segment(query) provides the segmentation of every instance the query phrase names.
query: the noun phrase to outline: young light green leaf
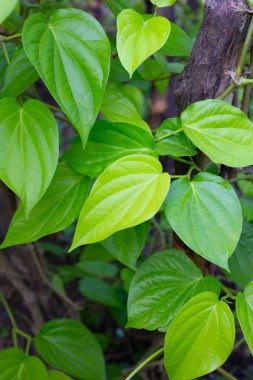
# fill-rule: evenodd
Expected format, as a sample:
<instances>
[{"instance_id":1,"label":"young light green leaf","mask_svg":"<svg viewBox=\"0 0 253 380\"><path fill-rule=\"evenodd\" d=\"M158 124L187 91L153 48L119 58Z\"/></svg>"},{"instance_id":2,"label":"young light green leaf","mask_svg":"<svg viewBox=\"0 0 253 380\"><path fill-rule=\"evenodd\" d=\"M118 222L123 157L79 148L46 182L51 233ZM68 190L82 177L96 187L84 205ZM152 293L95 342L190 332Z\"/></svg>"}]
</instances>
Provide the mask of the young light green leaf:
<instances>
[{"instance_id":1,"label":"young light green leaf","mask_svg":"<svg viewBox=\"0 0 253 380\"><path fill-rule=\"evenodd\" d=\"M71 378L65 374L61 372L55 371L48 371L48 380L72 380L72 378Z\"/></svg>"},{"instance_id":2,"label":"young light green leaf","mask_svg":"<svg viewBox=\"0 0 253 380\"><path fill-rule=\"evenodd\" d=\"M80 281L79 288L81 293L88 298L94 301L102 304L107 306L122 309L124 309L124 305L119 295L112 286L107 283L106 282L91 276L86 276Z\"/></svg>"},{"instance_id":3,"label":"young light green leaf","mask_svg":"<svg viewBox=\"0 0 253 380\"><path fill-rule=\"evenodd\" d=\"M149 224L150 223L146 222L131 228L125 229L114 234L105 240L100 243L108 250L108 252L112 255L119 261L130 268L136 269L136 262L142 251L146 240L149 229Z\"/></svg>"},{"instance_id":4,"label":"young light green leaf","mask_svg":"<svg viewBox=\"0 0 253 380\"><path fill-rule=\"evenodd\" d=\"M211 372L218 368L226 361L232 350L235 338L235 327L233 314L228 305L223 301L219 301L216 293L202 293L192 298L178 313L170 325L165 338L165 366L170 380L189 380L198 378Z\"/></svg>"},{"instance_id":5,"label":"young light green leaf","mask_svg":"<svg viewBox=\"0 0 253 380\"><path fill-rule=\"evenodd\" d=\"M128 300L128 322L127 326L141 329L154 330L160 327L166 327L174 316L190 298L199 293L207 291L215 291L218 295L220 291L220 283L213 277L203 277L201 272L195 265L182 251L171 249L153 255L140 266L131 283Z\"/></svg>"},{"instance_id":6,"label":"young light green leaf","mask_svg":"<svg viewBox=\"0 0 253 380\"><path fill-rule=\"evenodd\" d=\"M170 177L168 173L162 173L162 167L159 161L153 157L145 155L131 155L119 159L110 166L98 177L82 210L79 218L71 250L81 245L88 244L104 240L115 232L138 225L154 216L162 205L168 191L170 183Z\"/></svg>"},{"instance_id":7,"label":"young light green leaf","mask_svg":"<svg viewBox=\"0 0 253 380\"><path fill-rule=\"evenodd\" d=\"M104 100L101 107L101 111L106 118L112 122L123 122L136 125L150 132L150 129L148 125L142 118L141 111L138 103L141 103L136 101L135 97L129 95L129 90L138 96L139 100L142 100L143 96L139 89L133 86L127 85L122 86L115 83L110 83L107 88L105 95Z\"/></svg>"},{"instance_id":8,"label":"young light green leaf","mask_svg":"<svg viewBox=\"0 0 253 380\"><path fill-rule=\"evenodd\" d=\"M242 331L252 354L253 356L253 332L252 328L253 324L253 282L250 282L246 287L243 293L239 293L236 298L236 311Z\"/></svg>"},{"instance_id":9,"label":"young light green leaf","mask_svg":"<svg viewBox=\"0 0 253 380\"><path fill-rule=\"evenodd\" d=\"M22 380L28 380L32 379L41 380L48 380L48 376L46 367L41 360L34 356L27 356L21 349L14 347L0 352L0 368L1 380L15 380L13 379Z\"/></svg>"},{"instance_id":10,"label":"young light green leaf","mask_svg":"<svg viewBox=\"0 0 253 380\"><path fill-rule=\"evenodd\" d=\"M43 197L32 210L27 219L21 203L19 206L10 225L7 235L1 246L3 248L14 245L35 241L44 236L63 230L76 219L88 194L90 182L87 177L83 177L74 171L65 163L60 163L57 168L55 175L47 191Z\"/></svg>"},{"instance_id":11,"label":"young light green leaf","mask_svg":"<svg viewBox=\"0 0 253 380\"><path fill-rule=\"evenodd\" d=\"M197 154L197 151L192 143L187 137L184 132L181 132L176 135L172 135L166 139L162 140L156 144L156 151L159 155L166 156L173 156L177 157L184 156L193 156ZM171 118L173 119L168 119L163 122L156 132L156 138L160 139L159 138L170 133L172 133L181 128L181 122L180 118Z\"/></svg>"},{"instance_id":12,"label":"young light green leaf","mask_svg":"<svg viewBox=\"0 0 253 380\"><path fill-rule=\"evenodd\" d=\"M162 47L166 41L170 33L170 23L165 17L152 17L145 20L143 16L131 9L125 9L117 16L117 26L118 30L117 37L117 50L122 64L126 70L127 70L131 77L134 71L150 56Z\"/></svg>"},{"instance_id":13,"label":"young light green leaf","mask_svg":"<svg viewBox=\"0 0 253 380\"><path fill-rule=\"evenodd\" d=\"M79 137L75 138L70 147L63 157L75 170L82 174L86 174L92 177L96 177L102 173L107 167L119 158L132 154L141 153L153 155L155 156L154 147L154 140L151 134L132 124L124 123L110 123L106 121L97 121L91 132L87 143L85 149L83 149L81 141Z\"/></svg>"},{"instance_id":14,"label":"young light green leaf","mask_svg":"<svg viewBox=\"0 0 253 380\"><path fill-rule=\"evenodd\" d=\"M34 83L39 77L35 69L27 57L25 53L23 48L20 48L15 54L11 60L6 70L4 81L4 85L1 91L1 97L17 97Z\"/></svg>"},{"instance_id":15,"label":"young light green leaf","mask_svg":"<svg viewBox=\"0 0 253 380\"><path fill-rule=\"evenodd\" d=\"M35 338L35 347L40 356L49 364L54 367L66 372L72 376L77 377L83 380L105 380L105 369L104 360L101 348L95 338L87 328L81 323L79 321L63 319L53 320L45 324Z\"/></svg>"},{"instance_id":16,"label":"young light green leaf","mask_svg":"<svg viewBox=\"0 0 253 380\"><path fill-rule=\"evenodd\" d=\"M153 4L160 8L161 7L166 7L171 6L177 1L175 0L150 0Z\"/></svg>"},{"instance_id":17,"label":"young light green leaf","mask_svg":"<svg viewBox=\"0 0 253 380\"><path fill-rule=\"evenodd\" d=\"M241 287L245 287L250 281L253 281L253 249L252 251L253 243L253 225L245 221L244 220L242 233L238 244L235 251L229 260L229 266L230 274L234 281L238 283Z\"/></svg>"},{"instance_id":18,"label":"young light green leaf","mask_svg":"<svg viewBox=\"0 0 253 380\"><path fill-rule=\"evenodd\" d=\"M41 199L48 187L54 174L58 160L59 145L58 130L57 124L52 114L44 104L36 100L29 100L21 107L15 99L9 98L3 98L0 102L0 139L1 143L0 152L0 179L13 191L21 198L26 215L26 217L36 203Z\"/></svg>"},{"instance_id":19,"label":"young light green leaf","mask_svg":"<svg viewBox=\"0 0 253 380\"><path fill-rule=\"evenodd\" d=\"M201 149L212 161L233 167L243 167L253 164L253 124L241 110L224 101L216 99L199 101L191 105L181 114L182 125L185 133L199 149Z\"/></svg>"},{"instance_id":20,"label":"young light green leaf","mask_svg":"<svg viewBox=\"0 0 253 380\"><path fill-rule=\"evenodd\" d=\"M171 22L170 24L171 26L171 31L169 36L166 42L163 46L159 51L159 53L169 56L173 56L186 57L190 56L192 49L193 45L193 41L180 26Z\"/></svg>"},{"instance_id":21,"label":"young light green leaf","mask_svg":"<svg viewBox=\"0 0 253 380\"><path fill-rule=\"evenodd\" d=\"M80 135L84 146L85 145L91 128L95 121L101 105L109 72L110 56L110 48L109 41L101 25L90 15L80 10L73 9L65 9L54 12L49 21L43 14L34 14L28 18L24 25L22 33L25 52L43 80L54 98L66 114Z\"/></svg>"},{"instance_id":22,"label":"young light green leaf","mask_svg":"<svg viewBox=\"0 0 253 380\"><path fill-rule=\"evenodd\" d=\"M173 229L183 241L187 245L198 254L210 261L228 270L228 259L234 251L239 240L242 228L242 213L240 203L236 194L232 186L226 181L220 177L207 173L200 173L191 182L187 177L173 182L172 186L166 201L165 210L165 214Z\"/></svg>"},{"instance_id":23,"label":"young light green leaf","mask_svg":"<svg viewBox=\"0 0 253 380\"><path fill-rule=\"evenodd\" d=\"M0 24L2 24L15 8L18 2L18 0L0 0Z\"/></svg>"}]
</instances>

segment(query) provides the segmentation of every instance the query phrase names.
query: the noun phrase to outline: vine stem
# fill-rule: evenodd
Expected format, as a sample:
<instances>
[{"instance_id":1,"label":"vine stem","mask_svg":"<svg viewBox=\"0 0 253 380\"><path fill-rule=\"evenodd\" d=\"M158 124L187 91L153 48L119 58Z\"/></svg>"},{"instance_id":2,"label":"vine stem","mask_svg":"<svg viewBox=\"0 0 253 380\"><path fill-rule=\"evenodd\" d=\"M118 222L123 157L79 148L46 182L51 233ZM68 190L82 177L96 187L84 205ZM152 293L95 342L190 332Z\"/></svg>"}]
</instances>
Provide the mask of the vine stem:
<instances>
[{"instance_id":1,"label":"vine stem","mask_svg":"<svg viewBox=\"0 0 253 380\"><path fill-rule=\"evenodd\" d=\"M159 142L171 136L176 135L182 131L183 129L182 127L172 132L166 134L155 139L155 142Z\"/></svg>"},{"instance_id":2,"label":"vine stem","mask_svg":"<svg viewBox=\"0 0 253 380\"><path fill-rule=\"evenodd\" d=\"M12 327L12 333L14 345L17 347L18 345L17 337L17 333L16 330L18 329L17 324L14 317L9 305L6 298L2 292L0 292L0 300L2 303L7 313L11 323Z\"/></svg>"},{"instance_id":3,"label":"vine stem","mask_svg":"<svg viewBox=\"0 0 253 380\"><path fill-rule=\"evenodd\" d=\"M7 42L14 39L20 38L22 35L20 32L19 34L15 34L10 36L4 37L6 36L1 36L1 39L5 41L6 42Z\"/></svg>"},{"instance_id":4,"label":"vine stem","mask_svg":"<svg viewBox=\"0 0 253 380\"><path fill-rule=\"evenodd\" d=\"M5 58L8 65L10 64L10 60L7 48L6 47L5 43L2 39L1 41L1 44Z\"/></svg>"},{"instance_id":5,"label":"vine stem","mask_svg":"<svg viewBox=\"0 0 253 380\"><path fill-rule=\"evenodd\" d=\"M130 380L142 369L149 363L155 359L160 356L164 353L164 347L162 347L162 348L158 350L151 355L147 358L141 363L129 374L125 380Z\"/></svg>"},{"instance_id":6,"label":"vine stem","mask_svg":"<svg viewBox=\"0 0 253 380\"><path fill-rule=\"evenodd\" d=\"M251 17L251 19L248 31L246 37L241 54L239 60L238 66L236 72L236 80L239 81L240 81L244 64L251 41L253 33L253 17Z\"/></svg>"},{"instance_id":7,"label":"vine stem","mask_svg":"<svg viewBox=\"0 0 253 380\"><path fill-rule=\"evenodd\" d=\"M221 367L216 370L218 372L228 380L239 380L236 378L224 369Z\"/></svg>"}]
</instances>

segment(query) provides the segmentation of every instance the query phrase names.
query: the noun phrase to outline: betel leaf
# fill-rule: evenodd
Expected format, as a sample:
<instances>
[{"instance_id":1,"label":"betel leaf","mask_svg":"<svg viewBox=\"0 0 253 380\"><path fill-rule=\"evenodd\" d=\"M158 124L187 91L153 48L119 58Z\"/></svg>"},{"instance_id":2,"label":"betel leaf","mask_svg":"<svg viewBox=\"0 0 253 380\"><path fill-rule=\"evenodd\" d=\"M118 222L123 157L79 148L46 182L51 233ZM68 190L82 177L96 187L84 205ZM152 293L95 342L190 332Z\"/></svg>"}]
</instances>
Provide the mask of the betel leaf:
<instances>
[{"instance_id":1,"label":"betel leaf","mask_svg":"<svg viewBox=\"0 0 253 380\"><path fill-rule=\"evenodd\" d=\"M184 132L181 132L176 135L172 135L167 138L160 141L156 144L156 151L159 155L180 157L181 156L193 156L197 154L195 147L191 141L187 137ZM168 119L163 122L156 132L156 138L158 139L161 137L170 133L172 133L181 128L181 122L180 118L171 118L173 119Z\"/></svg>"},{"instance_id":2,"label":"betel leaf","mask_svg":"<svg viewBox=\"0 0 253 380\"><path fill-rule=\"evenodd\" d=\"M29 380L33 379L40 380L48 380L48 376L46 367L41 360L34 356L27 356L21 349L14 347L0 352L0 374L1 380Z\"/></svg>"},{"instance_id":3,"label":"betel leaf","mask_svg":"<svg viewBox=\"0 0 253 380\"><path fill-rule=\"evenodd\" d=\"M35 69L27 57L25 53L23 48L20 48L15 54L11 60L6 70L4 78L4 85L1 91L1 97L16 97L19 95L32 85L39 77Z\"/></svg>"},{"instance_id":4,"label":"betel leaf","mask_svg":"<svg viewBox=\"0 0 253 380\"><path fill-rule=\"evenodd\" d=\"M212 161L233 167L243 167L253 164L253 124L241 110L224 101L215 99L197 102L189 106L181 115L183 129L186 134L198 148L202 150Z\"/></svg>"},{"instance_id":5,"label":"betel leaf","mask_svg":"<svg viewBox=\"0 0 253 380\"><path fill-rule=\"evenodd\" d=\"M171 31L169 36L166 42L163 46L159 51L159 53L169 56L181 56L186 57L190 56L193 45L193 41L180 26L171 22L170 24L171 26Z\"/></svg>"},{"instance_id":6,"label":"betel leaf","mask_svg":"<svg viewBox=\"0 0 253 380\"><path fill-rule=\"evenodd\" d=\"M105 240L100 243L109 251L111 255L112 255L119 261L130 268L136 269L136 262L142 251L144 247L145 242L149 229L149 222L145 222L141 224L118 232L117 232Z\"/></svg>"},{"instance_id":7,"label":"betel leaf","mask_svg":"<svg viewBox=\"0 0 253 380\"><path fill-rule=\"evenodd\" d=\"M79 321L63 319L49 321L43 326L35 338L35 346L36 350L39 354L47 363L56 368L66 372L72 376L77 377L82 380L105 380L105 366L102 351L97 341L90 331L81 323Z\"/></svg>"},{"instance_id":8,"label":"betel leaf","mask_svg":"<svg viewBox=\"0 0 253 380\"><path fill-rule=\"evenodd\" d=\"M253 324L253 282L250 282L245 288L244 292L243 293L239 293L236 298L236 311L242 331L252 354L253 354L253 332L252 328Z\"/></svg>"},{"instance_id":9,"label":"betel leaf","mask_svg":"<svg viewBox=\"0 0 253 380\"><path fill-rule=\"evenodd\" d=\"M116 291L111 285L100 279L94 278L96 277L87 276L80 280L79 288L81 293L88 298L96 302L98 302L104 305L115 308L124 309L124 305L119 295Z\"/></svg>"},{"instance_id":10,"label":"betel leaf","mask_svg":"<svg viewBox=\"0 0 253 380\"><path fill-rule=\"evenodd\" d=\"M61 372L57 371L48 371L48 380L72 380L72 378L71 378L67 375Z\"/></svg>"},{"instance_id":11,"label":"betel leaf","mask_svg":"<svg viewBox=\"0 0 253 380\"><path fill-rule=\"evenodd\" d=\"M91 132L87 143L84 149L83 149L80 137L75 138L69 148L63 157L72 167L80 173L88 175L92 177L96 177L100 174L111 164L119 158L132 154L141 153L153 155L155 156L154 147L154 139L150 133L132 124L124 123L112 123L105 121L98 121L95 124Z\"/></svg>"},{"instance_id":12,"label":"betel leaf","mask_svg":"<svg viewBox=\"0 0 253 380\"><path fill-rule=\"evenodd\" d=\"M158 7L165 7L173 5L176 1L177 0L150 0L152 3Z\"/></svg>"},{"instance_id":13,"label":"betel leaf","mask_svg":"<svg viewBox=\"0 0 253 380\"><path fill-rule=\"evenodd\" d=\"M110 48L109 41L103 29L96 19L83 11L71 8L73 9L67 9L59 10L53 13L49 20L43 14L34 14L28 18L24 25L22 33L25 52L32 63L45 83L52 95L73 124L80 135L83 143L85 145L91 128L95 121L101 105L109 72L110 56Z\"/></svg>"},{"instance_id":14,"label":"betel leaf","mask_svg":"<svg viewBox=\"0 0 253 380\"><path fill-rule=\"evenodd\" d=\"M149 18L145 20L143 16L131 9L125 9L117 16L117 49L122 65L128 72L131 78L134 71L150 56L162 47L166 41L170 33L170 22L165 18L161 16Z\"/></svg>"},{"instance_id":15,"label":"betel leaf","mask_svg":"<svg viewBox=\"0 0 253 380\"><path fill-rule=\"evenodd\" d=\"M233 254L229 260L229 265L230 275L236 283L237 282L241 287L245 287L250 281L253 281L253 249L252 251L253 243L253 225L245 221L244 220L242 233L238 244Z\"/></svg>"},{"instance_id":16,"label":"betel leaf","mask_svg":"<svg viewBox=\"0 0 253 380\"><path fill-rule=\"evenodd\" d=\"M203 277L201 272L189 258L181 251L175 249L171 249L153 255L142 264L135 275L131 283L128 300L128 322L127 326L141 329L154 330L160 327L166 327L174 316L190 298L199 293L207 291L215 291L218 295L220 291L220 283L213 277Z\"/></svg>"},{"instance_id":17,"label":"betel leaf","mask_svg":"<svg viewBox=\"0 0 253 380\"><path fill-rule=\"evenodd\" d=\"M83 251L80 257L80 262L83 261L91 261L95 260L96 261L100 261L109 262L114 260L114 258L100 243L96 243L94 244L90 244L84 247Z\"/></svg>"},{"instance_id":18,"label":"betel leaf","mask_svg":"<svg viewBox=\"0 0 253 380\"><path fill-rule=\"evenodd\" d=\"M110 83L107 88L105 95L104 100L101 107L101 111L105 118L106 118L112 122L123 122L136 125L150 132L150 129L148 125L142 118L138 102L134 101L133 97L129 97L129 89L137 96L139 100L143 96L139 89L133 86L129 85L121 85L114 83Z\"/></svg>"},{"instance_id":19,"label":"betel leaf","mask_svg":"<svg viewBox=\"0 0 253 380\"><path fill-rule=\"evenodd\" d=\"M242 213L240 203L236 194L232 186L222 178L208 173L201 173L191 181L186 177L173 182L165 206L165 215L171 226L184 243L197 253L206 259L228 270L228 259L234 251L239 240L242 228Z\"/></svg>"},{"instance_id":20,"label":"betel leaf","mask_svg":"<svg viewBox=\"0 0 253 380\"><path fill-rule=\"evenodd\" d=\"M15 8L18 2L18 0L0 0L0 24L2 24Z\"/></svg>"},{"instance_id":21,"label":"betel leaf","mask_svg":"<svg viewBox=\"0 0 253 380\"><path fill-rule=\"evenodd\" d=\"M26 215L27 215L37 202L41 199L48 187L54 174L58 160L59 145L58 130L57 124L52 114L49 110L46 105L37 100L29 100L21 106L14 98L3 98L0 102L0 139L1 143L0 152L0 178L13 191L21 198Z\"/></svg>"},{"instance_id":22,"label":"betel leaf","mask_svg":"<svg viewBox=\"0 0 253 380\"><path fill-rule=\"evenodd\" d=\"M82 210L79 218L72 245L71 250L81 245L102 241L114 233L121 230L132 227L152 218L160 208L168 191L170 183L170 177L168 173L162 173L162 167L159 161L153 157L145 155L131 155L119 159L110 166L98 177Z\"/></svg>"},{"instance_id":23,"label":"betel leaf","mask_svg":"<svg viewBox=\"0 0 253 380\"><path fill-rule=\"evenodd\" d=\"M35 241L44 236L63 230L74 221L77 217L87 196L90 182L87 177L83 177L74 171L66 163L60 163L57 168L55 175L47 191L43 197L33 209L27 219L22 205L19 205L11 223L6 237L1 247L5 247Z\"/></svg>"},{"instance_id":24,"label":"betel leaf","mask_svg":"<svg viewBox=\"0 0 253 380\"><path fill-rule=\"evenodd\" d=\"M197 295L190 300L179 312L175 317L168 329L165 340L165 366L170 380L189 380L198 378L213 371L222 365L226 361L232 350L235 337L235 331L234 318L232 312L227 304L223 300L219 301L216 294L207 292Z\"/></svg>"}]
</instances>

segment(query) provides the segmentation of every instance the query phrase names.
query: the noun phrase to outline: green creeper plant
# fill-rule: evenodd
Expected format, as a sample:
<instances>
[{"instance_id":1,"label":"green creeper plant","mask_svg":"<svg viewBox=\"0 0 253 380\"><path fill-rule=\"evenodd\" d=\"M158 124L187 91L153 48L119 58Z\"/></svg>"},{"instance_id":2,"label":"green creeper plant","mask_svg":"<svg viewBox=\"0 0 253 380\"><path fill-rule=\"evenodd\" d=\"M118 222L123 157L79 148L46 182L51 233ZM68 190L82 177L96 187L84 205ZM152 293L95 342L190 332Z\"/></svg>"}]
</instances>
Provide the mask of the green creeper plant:
<instances>
[{"instance_id":1,"label":"green creeper plant","mask_svg":"<svg viewBox=\"0 0 253 380\"><path fill-rule=\"evenodd\" d=\"M228 102L228 96L236 89L253 84L252 78L242 77L253 32L252 16L233 81L217 99L207 99L190 104L178 117L166 118L155 131L151 130L147 116L147 98L153 83L162 94L171 76L181 72L193 46L193 39L178 25L159 15L160 8L178 4L173 0L150 0L155 13L145 14L144 2L127 0L104 0L117 27L116 35L112 35L92 16L83 10L55 3L21 2L22 18L13 34L6 25L0 40L2 50L0 56L0 180L18 197L18 205L0 248L4 249L21 244L34 242L45 236L68 229L73 241L68 251L83 252L73 268L65 267L65 278L77 279L79 296L106 306L126 327L164 332L164 344L125 376L130 380L149 362L164 355L164 365L170 380L191 380L217 370L228 379L234 379L222 367L234 349L236 316L249 348L253 353L253 299L252 250L249 245L253 238L253 195L252 174L248 174L247 167L253 165L253 122L242 110ZM97 338L82 322L64 318L46 322L33 337L19 329L5 297L0 293L0 300L5 307L12 325L13 347L0 352L0 379L69 380L73 377L82 380L107 380L105 359ZM159 233L162 243L157 252L149 257L140 256L151 228ZM6 23L19 1L0 0L0 22ZM58 295L66 301L63 275L54 274L52 283ZM239 292L212 274L224 272L242 288ZM46 104L37 88L38 79L58 105ZM169 233L181 239L187 248L185 252L173 248L168 238ZM73 128L68 146L58 143L65 139L61 122ZM175 174L168 162L184 163L184 171ZM239 176L230 177L223 170L225 166L241 172ZM213 269L208 273L203 273L197 264L204 261ZM199 157L208 156L208 166L199 165ZM20 336L26 341L25 351L18 346ZM119 290L113 281L116 276L123 286ZM40 358L30 354L31 343ZM168 57L177 57L175 62L168 62ZM234 317L231 305L234 301L236 308ZM252 0L247 3L252 8Z\"/></svg>"}]
</instances>

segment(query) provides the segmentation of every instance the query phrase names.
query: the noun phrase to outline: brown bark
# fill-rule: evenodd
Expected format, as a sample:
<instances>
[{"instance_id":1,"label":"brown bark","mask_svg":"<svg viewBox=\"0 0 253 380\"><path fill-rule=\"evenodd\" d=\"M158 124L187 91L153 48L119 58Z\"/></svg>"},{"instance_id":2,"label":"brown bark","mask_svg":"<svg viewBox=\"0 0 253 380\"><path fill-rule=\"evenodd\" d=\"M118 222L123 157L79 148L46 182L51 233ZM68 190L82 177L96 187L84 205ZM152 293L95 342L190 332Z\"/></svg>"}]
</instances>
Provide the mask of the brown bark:
<instances>
[{"instance_id":1,"label":"brown bark","mask_svg":"<svg viewBox=\"0 0 253 380\"><path fill-rule=\"evenodd\" d=\"M189 105L197 101L218 97L229 85L232 81L231 74L235 73L242 48L249 25L250 17L246 10L246 2L243 0L206 0L205 6L203 23L200 29L188 64L185 69L176 80L175 92L177 108L179 114ZM185 251L187 255L191 257L202 270L204 272L210 271L210 265L203 259L199 256L194 254L178 237L174 237L174 246L175 246ZM203 169L208 161L207 157L201 153L197 158L198 165ZM182 164L176 163L176 173L185 172L188 168L182 167ZM232 97L228 100L232 101Z\"/></svg>"}]
</instances>

